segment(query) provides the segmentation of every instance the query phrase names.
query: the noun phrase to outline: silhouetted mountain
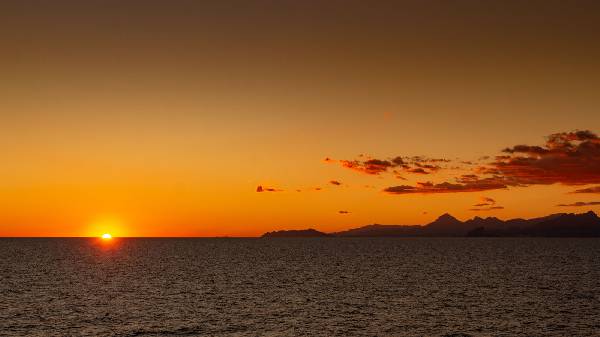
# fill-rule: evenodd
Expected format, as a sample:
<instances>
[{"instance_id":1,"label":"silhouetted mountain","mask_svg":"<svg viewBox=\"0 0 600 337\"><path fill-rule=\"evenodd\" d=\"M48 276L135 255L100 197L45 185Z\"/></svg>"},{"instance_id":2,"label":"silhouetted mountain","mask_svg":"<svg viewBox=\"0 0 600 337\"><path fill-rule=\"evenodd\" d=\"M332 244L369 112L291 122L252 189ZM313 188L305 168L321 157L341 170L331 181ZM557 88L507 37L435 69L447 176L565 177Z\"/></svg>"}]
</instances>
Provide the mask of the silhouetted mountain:
<instances>
[{"instance_id":1,"label":"silhouetted mountain","mask_svg":"<svg viewBox=\"0 0 600 337\"><path fill-rule=\"evenodd\" d=\"M543 237L600 237L600 219L594 212L590 211L589 212L580 214L555 214L545 217L526 220L521 219L515 220L505 221L506 227L491 227L481 226L470 231L466 236L520 236Z\"/></svg>"},{"instance_id":2,"label":"silhouetted mountain","mask_svg":"<svg viewBox=\"0 0 600 337\"><path fill-rule=\"evenodd\" d=\"M299 237L329 237L332 235L322 232L318 231L314 229L308 229L304 230L283 230L279 231L267 232L261 236L266 238L270 237L272 238Z\"/></svg>"},{"instance_id":3,"label":"silhouetted mountain","mask_svg":"<svg viewBox=\"0 0 600 337\"><path fill-rule=\"evenodd\" d=\"M347 237L398 237L421 236L422 226L413 226L391 225L386 225L374 224L357 228L335 233L333 233L334 236Z\"/></svg>"},{"instance_id":4,"label":"silhouetted mountain","mask_svg":"<svg viewBox=\"0 0 600 337\"><path fill-rule=\"evenodd\" d=\"M468 222L462 222L447 213L439 217L434 221L424 226L415 225L411 226L397 225L381 225L377 224L364 226L359 228L333 233L334 236L349 237L403 237L426 236L464 236L470 231L478 226L478 224L472 224Z\"/></svg>"},{"instance_id":5,"label":"silhouetted mountain","mask_svg":"<svg viewBox=\"0 0 600 337\"><path fill-rule=\"evenodd\" d=\"M432 222L423 227L421 232L425 236L463 236L475 227L468 224L468 223L459 221L459 220L447 213L445 213Z\"/></svg>"},{"instance_id":6,"label":"silhouetted mountain","mask_svg":"<svg viewBox=\"0 0 600 337\"><path fill-rule=\"evenodd\" d=\"M479 237L485 236L494 237L527 236L556 237L600 237L600 219L593 211L581 214L565 213L552 214L547 216L529 219L516 218L505 221L494 217L482 218L478 216L463 222L448 214L444 214L425 226L411 225L406 226L400 225L386 225L374 224L335 233L327 234L313 229L271 232L264 234L263 237L321 237L326 236L349 237L458 237L462 236Z\"/></svg>"}]
</instances>

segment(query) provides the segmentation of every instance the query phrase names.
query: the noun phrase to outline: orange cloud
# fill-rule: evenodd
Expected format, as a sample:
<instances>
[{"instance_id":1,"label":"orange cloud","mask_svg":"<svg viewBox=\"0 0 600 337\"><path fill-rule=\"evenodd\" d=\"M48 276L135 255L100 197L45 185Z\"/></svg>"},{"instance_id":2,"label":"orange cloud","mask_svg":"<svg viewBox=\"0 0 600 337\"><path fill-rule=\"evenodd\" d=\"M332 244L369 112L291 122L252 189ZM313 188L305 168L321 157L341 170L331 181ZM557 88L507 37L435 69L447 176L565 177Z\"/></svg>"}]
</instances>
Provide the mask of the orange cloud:
<instances>
[{"instance_id":1,"label":"orange cloud","mask_svg":"<svg viewBox=\"0 0 600 337\"><path fill-rule=\"evenodd\" d=\"M594 201L590 202L577 202L569 204L559 204L556 206L563 207L574 207L591 206L600 205L600 201Z\"/></svg>"},{"instance_id":2,"label":"orange cloud","mask_svg":"<svg viewBox=\"0 0 600 337\"><path fill-rule=\"evenodd\" d=\"M284 191L282 189L274 188L264 187L260 185L256 187L256 192L280 192Z\"/></svg>"},{"instance_id":3,"label":"orange cloud","mask_svg":"<svg viewBox=\"0 0 600 337\"><path fill-rule=\"evenodd\" d=\"M486 197L481 197L480 199L482 202L476 204L471 208L468 210L473 211L487 211L504 209L504 207L502 206L496 205L496 201L492 198Z\"/></svg>"},{"instance_id":4,"label":"orange cloud","mask_svg":"<svg viewBox=\"0 0 600 337\"><path fill-rule=\"evenodd\" d=\"M500 210L505 208L502 206L491 206L489 207L478 208L474 208L468 209L471 211L483 211Z\"/></svg>"},{"instance_id":5,"label":"orange cloud","mask_svg":"<svg viewBox=\"0 0 600 337\"><path fill-rule=\"evenodd\" d=\"M435 184L431 182L420 182L415 186L404 185L388 187L383 191L392 194L427 194L448 193L471 192L475 192L507 188L508 186L502 178L495 177L485 178L480 178L474 175L464 175L456 179L457 183L452 183L446 182Z\"/></svg>"},{"instance_id":6,"label":"orange cloud","mask_svg":"<svg viewBox=\"0 0 600 337\"><path fill-rule=\"evenodd\" d=\"M378 175L389 170L389 169L394 167L393 163L386 160L370 159L365 161L355 160L341 160L339 161L343 167L357 171L363 173L371 175Z\"/></svg>"},{"instance_id":7,"label":"orange cloud","mask_svg":"<svg viewBox=\"0 0 600 337\"><path fill-rule=\"evenodd\" d=\"M545 145L541 146L517 145L503 150L506 155L498 156L486 167L480 168L479 172L502 175L506 179L522 185L545 184L560 183L566 185L576 185L600 183L600 140L597 135L589 131L576 131L552 134L548 137Z\"/></svg>"},{"instance_id":8,"label":"orange cloud","mask_svg":"<svg viewBox=\"0 0 600 337\"><path fill-rule=\"evenodd\" d=\"M431 174L437 172L443 168L439 163L446 163L451 161L447 159L429 158L421 156L407 157L398 156L390 159L375 159L360 154L359 158L367 157L366 160L359 159L351 160L336 160L329 158L325 158L325 162L330 163L339 162L342 167L366 174L371 175L379 175L387 172L391 172L400 177L399 173L402 171L409 173L420 174Z\"/></svg>"},{"instance_id":9,"label":"orange cloud","mask_svg":"<svg viewBox=\"0 0 600 337\"><path fill-rule=\"evenodd\" d=\"M570 193L599 193L600 195L600 186L595 186L593 187L581 189L576 190Z\"/></svg>"}]
</instances>

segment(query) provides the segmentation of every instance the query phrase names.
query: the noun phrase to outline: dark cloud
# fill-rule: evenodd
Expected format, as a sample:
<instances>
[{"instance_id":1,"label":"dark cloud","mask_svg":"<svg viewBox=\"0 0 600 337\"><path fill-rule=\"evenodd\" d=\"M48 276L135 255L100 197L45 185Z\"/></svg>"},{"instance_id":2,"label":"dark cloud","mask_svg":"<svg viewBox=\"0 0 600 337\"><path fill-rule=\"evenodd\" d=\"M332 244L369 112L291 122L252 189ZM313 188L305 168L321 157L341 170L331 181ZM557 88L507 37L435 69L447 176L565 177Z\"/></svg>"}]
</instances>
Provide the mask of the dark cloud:
<instances>
[{"instance_id":1,"label":"dark cloud","mask_svg":"<svg viewBox=\"0 0 600 337\"><path fill-rule=\"evenodd\" d=\"M504 209L504 207L502 206L496 205L496 201L492 198L488 197L481 197L480 200L482 202L476 203L478 204L473 205L473 207L468 210L472 211L487 211Z\"/></svg>"},{"instance_id":2,"label":"dark cloud","mask_svg":"<svg viewBox=\"0 0 600 337\"><path fill-rule=\"evenodd\" d=\"M600 194L600 186L595 186L593 187L581 189L576 190L570 193L596 193Z\"/></svg>"},{"instance_id":3,"label":"dark cloud","mask_svg":"<svg viewBox=\"0 0 600 337\"><path fill-rule=\"evenodd\" d=\"M486 211L497 210L501 210L505 208L502 206L489 206L491 207L475 208L468 209L471 211Z\"/></svg>"},{"instance_id":4,"label":"dark cloud","mask_svg":"<svg viewBox=\"0 0 600 337\"><path fill-rule=\"evenodd\" d=\"M410 168L412 169L407 169L406 172L417 174L427 174L431 173L422 168Z\"/></svg>"},{"instance_id":5,"label":"dark cloud","mask_svg":"<svg viewBox=\"0 0 600 337\"><path fill-rule=\"evenodd\" d=\"M358 159L352 160L335 160L327 157L324 161L330 163L339 162L342 167L370 175L379 175L390 171L398 177L401 177L401 172L417 174L429 174L436 173L444 168L439 164L451 162L447 159L437 158L430 158L422 156L405 157L399 156L389 159L377 159L361 154Z\"/></svg>"},{"instance_id":6,"label":"dark cloud","mask_svg":"<svg viewBox=\"0 0 600 337\"><path fill-rule=\"evenodd\" d=\"M574 207L591 206L600 205L600 201L594 201L590 202L577 202L569 204L559 204L556 206L563 207Z\"/></svg>"},{"instance_id":7,"label":"dark cloud","mask_svg":"<svg viewBox=\"0 0 600 337\"><path fill-rule=\"evenodd\" d=\"M284 190L275 188L264 187L260 185L256 187L256 192L281 192Z\"/></svg>"},{"instance_id":8,"label":"dark cloud","mask_svg":"<svg viewBox=\"0 0 600 337\"><path fill-rule=\"evenodd\" d=\"M447 193L474 192L508 188L503 179L495 177L481 178L475 175L464 175L456 179L456 183L445 182L436 184L429 182L419 182L414 186L404 185L388 187L383 191L392 194L428 194Z\"/></svg>"},{"instance_id":9,"label":"dark cloud","mask_svg":"<svg viewBox=\"0 0 600 337\"><path fill-rule=\"evenodd\" d=\"M410 157L410 161L414 163L444 163L451 162L451 160L442 158L430 158L423 156L412 156L414 157Z\"/></svg>"},{"instance_id":10,"label":"dark cloud","mask_svg":"<svg viewBox=\"0 0 600 337\"><path fill-rule=\"evenodd\" d=\"M392 159L392 164L393 162L396 166L400 166L405 165L405 162L403 158L399 156Z\"/></svg>"},{"instance_id":11,"label":"dark cloud","mask_svg":"<svg viewBox=\"0 0 600 337\"><path fill-rule=\"evenodd\" d=\"M477 172L482 173L502 175L508 181L512 181L513 185L551 184L558 183L569 185L576 185L600 183L600 140L597 135L589 131L576 131L552 134L548 137L544 146L517 145L503 150L506 155L497 156L494 161L487 166L480 168Z\"/></svg>"},{"instance_id":12,"label":"dark cloud","mask_svg":"<svg viewBox=\"0 0 600 337\"><path fill-rule=\"evenodd\" d=\"M385 160L374 159L370 159L365 161L355 160L339 160L340 164L344 167L350 169L363 173L371 175L378 175L389 170L389 169L394 167L396 165L389 161Z\"/></svg>"},{"instance_id":13,"label":"dark cloud","mask_svg":"<svg viewBox=\"0 0 600 337\"><path fill-rule=\"evenodd\" d=\"M479 207L495 205L496 203L497 202L493 199L488 197L482 197L480 198L480 202L472 206L475 207Z\"/></svg>"},{"instance_id":14,"label":"dark cloud","mask_svg":"<svg viewBox=\"0 0 600 337\"><path fill-rule=\"evenodd\" d=\"M338 186L342 185L342 183L338 181L334 180L329 181L330 184Z\"/></svg>"}]
</instances>

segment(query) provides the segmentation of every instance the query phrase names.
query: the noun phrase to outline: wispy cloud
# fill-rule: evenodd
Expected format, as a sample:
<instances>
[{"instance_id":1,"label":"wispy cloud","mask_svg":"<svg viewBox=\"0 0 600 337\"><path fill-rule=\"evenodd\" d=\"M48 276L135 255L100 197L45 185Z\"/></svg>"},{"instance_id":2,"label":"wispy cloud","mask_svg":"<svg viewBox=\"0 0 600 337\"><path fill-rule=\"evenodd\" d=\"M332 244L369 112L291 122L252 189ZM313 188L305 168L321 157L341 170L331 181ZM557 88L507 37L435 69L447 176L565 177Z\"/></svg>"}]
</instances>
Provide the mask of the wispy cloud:
<instances>
[{"instance_id":1,"label":"wispy cloud","mask_svg":"<svg viewBox=\"0 0 600 337\"><path fill-rule=\"evenodd\" d=\"M486 211L497 210L501 210L505 208L502 206L491 206L489 207L471 208L468 210L473 211Z\"/></svg>"},{"instance_id":2,"label":"wispy cloud","mask_svg":"<svg viewBox=\"0 0 600 337\"><path fill-rule=\"evenodd\" d=\"M338 160L325 157L324 162L329 163L338 163L343 167L358 172L369 175L379 175L383 173L392 173L399 177L401 173L422 174L420 175L436 173L444 168L441 164L451 162L448 159L432 158L421 156L406 157L398 156L386 159L379 159L359 154L359 158L350 160L342 159Z\"/></svg>"},{"instance_id":3,"label":"wispy cloud","mask_svg":"<svg viewBox=\"0 0 600 337\"><path fill-rule=\"evenodd\" d=\"M588 188L580 189L579 189L572 192L570 193L585 193L596 194L600 194L600 186L596 186Z\"/></svg>"},{"instance_id":4,"label":"wispy cloud","mask_svg":"<svg viewBox=\"0 0 600 337\"><path fill-rule=\"evenodd\" d=\"M480 202L476 204L475 204L468 210L473 211L486 211L499 210L504 209L504 207L497 204L496 200L492 198L488 197L480 197Z\"/></svg>"},{"instance_id":5,"label":"wispy cloud","mask_svg":"<svg viewBox=\"0 0 600 337\"><path fill-rule=\"evenodd\" d=\"M280 192L284 191L281 189L270 187L263 187L262 185L259 185L258 187L257 185L256 192L262 193L260 192Z\"/></svg>"},{"instance_id":6,"label":"wispy cloud","mask_svg":"<svg viewBox=\"0 0 600 337\"><path fill-rule=\"evenodd\" d=\"M594 201L590 202L577 202L569 204L559 204L556 206L561 207L576 207L591 206L600 205L600 201Z\"/></svg>"},{"instance_id":7,"label":"wispy cloud","mask_svg":"<svg viewBox=\"0 0 600 337\"><path fill-rule=\"evenodd\" d=\"M403 185L397 186L392 186L384 189L384 192L392 194L413 194L417 193L424 194L450 193L471 192L476 192L508 188L503 179L494 177L482 178L475 175L464 175L456 179L456 183L445 182L441 183L423 182L416 183L416 186Z\"/></svg>"}]
</instances>

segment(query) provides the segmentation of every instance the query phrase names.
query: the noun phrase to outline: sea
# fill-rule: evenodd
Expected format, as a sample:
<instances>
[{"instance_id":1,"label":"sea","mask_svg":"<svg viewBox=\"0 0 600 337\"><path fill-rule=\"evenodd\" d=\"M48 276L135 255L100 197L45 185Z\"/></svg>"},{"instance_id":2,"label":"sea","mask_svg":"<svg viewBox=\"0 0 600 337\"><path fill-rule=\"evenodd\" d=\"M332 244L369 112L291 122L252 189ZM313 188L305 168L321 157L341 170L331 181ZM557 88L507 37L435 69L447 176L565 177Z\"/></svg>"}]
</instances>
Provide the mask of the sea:
<instances>
[{"instance_id":1,"label":"sea","mask_svg":"<svg viewBox=\"0 0 600 337\"><path fill-rule=\"evenodd\" d=\"M544 238L212 238L167 238L161 239L123 238L104 241L93 238L0 238L0 336L600 336L600 239Z\"/></svg>"}]
</instances>

